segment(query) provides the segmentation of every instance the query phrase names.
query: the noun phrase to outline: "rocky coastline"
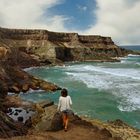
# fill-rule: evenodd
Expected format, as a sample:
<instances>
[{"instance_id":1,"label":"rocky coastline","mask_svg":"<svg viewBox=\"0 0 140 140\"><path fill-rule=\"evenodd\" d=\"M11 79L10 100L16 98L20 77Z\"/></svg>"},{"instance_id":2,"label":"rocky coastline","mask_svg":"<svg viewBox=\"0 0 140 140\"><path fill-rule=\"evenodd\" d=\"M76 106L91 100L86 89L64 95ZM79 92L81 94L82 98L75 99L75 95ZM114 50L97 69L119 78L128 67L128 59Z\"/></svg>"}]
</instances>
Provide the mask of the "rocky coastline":
<instances>
[{"instance_id":1,"label":"rocky coastline","mask_svg":"<svg viewBox=\"0 0 140 140\"><path fill-rule=\"evenodd\" d=\"M97 140L99 139L110 140L130 140L134 139L139 140L140 138L140 133L126 124L121 121L117 121L113 122L105 123L98 121L89 120L86 118L81 118L76 115L72 115L70 121L70 132L73 136L69 134L65 135L62 129L61 121L61 114L56 112L56 107L52 101L47 101L39 103L34 103L21 100L18 96L21 92L25 94L29 89L36 90L44 90L47 92L53 92L62 88L53 83L48 82L31 75L24 71L23 68L27 68L35 66L54 65L63 65L64 62L71 61L85 61L108 62L115 62L119 61L119 57L125 56L129 54L137 54L133 51L120 48L116 45L114 43L110 37L94 36L96 35L90 36L79 35L76 33L65 33L51 32L47 30L34 30L12 29L0 28L0 96L0 138L13 139L35 139L35 137L38 139L58 140L62 139L64 134L64 139L70 140L75 137L80 140L84 139L88 140L92 137ZM25 112L28 114L26 121L18 114ZM17 116L16 121L10 117L13 115ZM30 111L34 112L33 115L29 115ZM10 93L14 93L14 95L8 95L8 91ZM81 135L81 131L83 132ZM131 132L130 134L129 129Z\"/></svg>"}]
</instances>

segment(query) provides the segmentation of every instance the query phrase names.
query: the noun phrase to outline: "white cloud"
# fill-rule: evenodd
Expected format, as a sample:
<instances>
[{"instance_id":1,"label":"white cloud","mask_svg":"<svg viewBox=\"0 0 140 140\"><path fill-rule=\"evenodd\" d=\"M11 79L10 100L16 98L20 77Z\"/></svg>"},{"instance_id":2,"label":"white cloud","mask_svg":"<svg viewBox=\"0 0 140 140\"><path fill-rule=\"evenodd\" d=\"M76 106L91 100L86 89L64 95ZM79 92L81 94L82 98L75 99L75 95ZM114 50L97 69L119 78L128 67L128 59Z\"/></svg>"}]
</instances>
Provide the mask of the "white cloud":
<instances>
[{"instance_id":1,"label":"white cloud","mask_svg":"<svg viewBox=\"0 0 140 140\"><path fill-rule=\"evenodd\" d=\"M54 14L50 13L49 8L50 8L57 5L58 4L62 3L64 0L0 0L0 26L4 27L19 28L44 28L50 30L62 31L66 31L65 27L64 26L64 22L69 19L62 15L52 15Z\"/></svg>"},{"instance_id":2,"label":"white cloud","mask_svg":"<svg viewBox=\"0 0 140 140\"><path fill-rule=\"evenodd\" d=\"M111 36L116 43L119 44L140 44L140 28L139 30L140 24L140 20L139 16L140 8L140 0L96 0L97 4L97 8L96 11L94 11L97 17L97 23L94 25L90 26L90 28L86 31L84 32L87 34L98 34L106 36Z\"/></svg>"},{"instance_id":3,"label":"white cloud","mask_svg":"<svg viewBox=\"0 0 140 140\"><path fill-rule=\"evenodd\" d=\"M87 11L87 6L77 5L79 6L77 6L80 11Z\"/></svg>"},{"instance_id":4,"label":"white cloud","mask_svg":"<svg viewBox=\"0 0 140 140\"><path fill-rule=\"evenodd\" d=\"M140 24L139 12L140 10L140 0L96 0L97 5L97 9L93 9L93 11L97 18L96 24L92 25L85 31L80 31L76 30L80 33L89 34L97 34L105 36L111 36L114 41L118 44L140 44L140 28L139 30ZM65 26L66 23L69 22L70 18L63 15L54 15L54 13L51 13L50 8L55 6L64 2L66 0L0 0L0 26L2 27L21 28L39 28L56 31L70 31ZM87 7L85 6L79 6L81 7L76 7L83 11L87 11ZM70 30L71 33L73 31L71 30Z\"/></svg>"}]
</instances>

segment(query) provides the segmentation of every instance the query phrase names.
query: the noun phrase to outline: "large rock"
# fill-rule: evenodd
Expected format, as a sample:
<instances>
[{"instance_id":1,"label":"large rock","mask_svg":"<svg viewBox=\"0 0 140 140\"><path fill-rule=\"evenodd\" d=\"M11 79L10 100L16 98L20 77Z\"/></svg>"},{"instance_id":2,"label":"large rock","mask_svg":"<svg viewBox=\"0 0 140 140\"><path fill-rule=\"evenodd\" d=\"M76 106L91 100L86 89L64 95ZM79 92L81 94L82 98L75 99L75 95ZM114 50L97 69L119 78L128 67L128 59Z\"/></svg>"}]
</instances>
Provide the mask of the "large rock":
<instances>
[{"instance_id":1,"label":"large rock","mask_svg":"<svg viewBox=\"0 0 140 140\"><path fill-rule=\"evenodd\" d=\"M44 113L40 116L42 117L37 119L39 119L37 123L36 125L35 123L35 129L39 131L53 130L54 131L62 129L63 126L61 125L63 124L62 121L62 117L60 113L57 113L57 107L55 105L51 105L53 106L50 106L46 108L45 109ZM39 114L35 115L37 116L33 116L36 117L32 119L35 120L35 118L37 118Z\"/></svg>"},{"instance_id":2,"label":"large rock","mask_svg":"<svg viewBox=\"0 0 140 140\"><path fill-rule=\"evenodd\" d=\"M57 111L57 106L55 105L51 105L53 106L46 107L44 111L43 112L41 111L42 112L38 111L41 113L37 113L35 116L34 115L32 119L34 127L37 131L57 131L63 129L63 126L62 113ZM75 115L73 114L75 113L71 113L70 115L69 113L69 123L72 123L76 125L80 125L85 126L89 128L93 128L94 127L96 129L92 124L86 121L81 119L79 116ZM39 108L42 106L38 107ZM39 110L41 110L40 108Z\"/></svg>"}]
</instances>

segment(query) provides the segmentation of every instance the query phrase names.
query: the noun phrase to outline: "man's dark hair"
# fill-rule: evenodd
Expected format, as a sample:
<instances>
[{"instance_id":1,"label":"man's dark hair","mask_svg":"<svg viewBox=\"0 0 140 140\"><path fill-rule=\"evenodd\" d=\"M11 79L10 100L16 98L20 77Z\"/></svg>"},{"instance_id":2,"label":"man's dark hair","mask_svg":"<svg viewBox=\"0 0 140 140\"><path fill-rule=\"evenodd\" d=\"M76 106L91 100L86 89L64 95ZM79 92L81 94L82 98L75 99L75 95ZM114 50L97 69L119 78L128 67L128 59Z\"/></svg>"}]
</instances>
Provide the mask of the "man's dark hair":
<instances>
[{"instance_id":1,"label":"man's dark hair","mask_svg":"<svg viewBox=\"0 0 140 140\"><path fill-rule=\"evenodd\" d=\"M62 89L61 92L61 96L63 97L67 97L68 93L67 89Z\"/></svg>"}]
</instances>

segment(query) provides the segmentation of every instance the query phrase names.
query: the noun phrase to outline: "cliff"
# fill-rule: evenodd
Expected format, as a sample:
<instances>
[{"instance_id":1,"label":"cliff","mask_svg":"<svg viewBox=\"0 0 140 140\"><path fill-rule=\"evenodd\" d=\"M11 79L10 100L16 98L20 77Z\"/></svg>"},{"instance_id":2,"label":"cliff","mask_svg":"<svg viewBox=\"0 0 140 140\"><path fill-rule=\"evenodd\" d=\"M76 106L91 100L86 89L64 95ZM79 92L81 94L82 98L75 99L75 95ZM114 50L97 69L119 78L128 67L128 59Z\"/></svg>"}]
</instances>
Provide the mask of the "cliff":
<instances>
[{"instance_id":1,"label":"cliff","mask_svg":"<svg viewBox=\"0 0 140 140\"><path fill-rule=\"evenodd\" d=\"M98 60L103 61L116 61L112 58L120 57L128 54L129 52L124 49L119 48L118 46L114 44L114 43L110 37L106 37L91 35L89 36L79 35L76 33L67 33L51 32L47 30L32 30L14 29L10 29L0 28L0 45L2 46L6 46L12 48L17 49L27 54L28 54L34 59L42 63L48 64L57 62L72 61L94 61ZM16 52L15 55L19 55Z\"/></svg>"}]
</instances>

